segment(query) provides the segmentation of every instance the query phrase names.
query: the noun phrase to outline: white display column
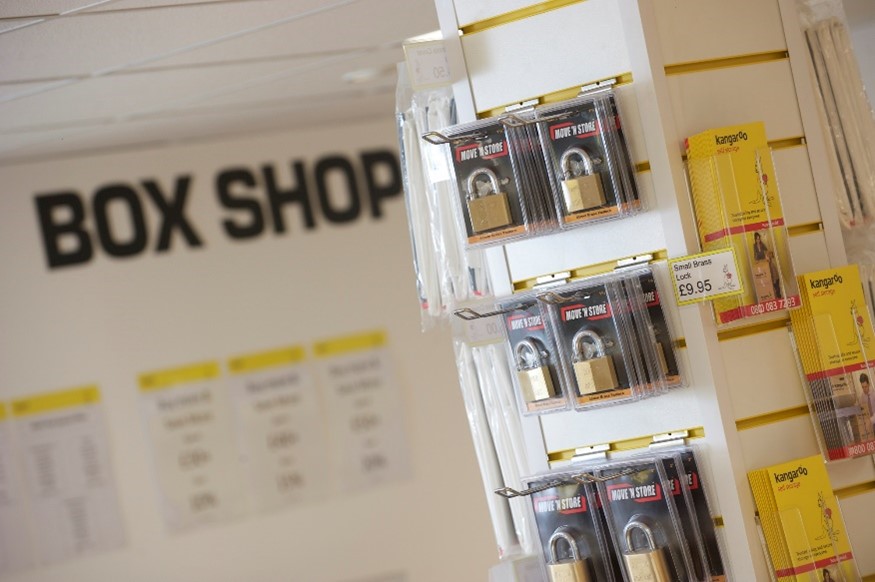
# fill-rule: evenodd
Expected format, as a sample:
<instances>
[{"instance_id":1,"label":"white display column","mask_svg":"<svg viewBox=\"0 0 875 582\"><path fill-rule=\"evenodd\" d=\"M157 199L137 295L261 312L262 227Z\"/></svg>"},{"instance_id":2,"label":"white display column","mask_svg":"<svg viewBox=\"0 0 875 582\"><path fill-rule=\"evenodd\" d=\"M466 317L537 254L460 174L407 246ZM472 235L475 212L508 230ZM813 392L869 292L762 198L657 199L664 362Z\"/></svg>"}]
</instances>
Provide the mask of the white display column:
<instances>
[{"instance_id":1,"label":"white display column","mask_svg":"<svg viewBox=\"0 0 875 582\"><path fill-rule=\"evenodd\" d=\"M436 0L462 122L498 114L507 106L531 100L545 103L573 97L581 86L607 79L617 80L616 91L646 212L627 219L512 244L491 251L492 257L507 266L504 280L493 281L495 288L508 291L537 276L595 265L646 253L677 258L700 250L684 165L684 138L711 128L763 120L775 162L797 274L844 264L846 259L833 201L832 182L823 154L827 145L817 117L807 56L793 0L604 0L558 1ZM820 453L791 346L786 312L729 331L717 329L708 306L670 309L677 333L683 336L688 386L655 399L588 412L566 412L543 417L528 433L529 441L542 441L543 447L530 447L530 467L546 471L550 461L570 458L576 448L631 440L687 429L708 459L710 483L733 580L768 580L769 570L756 528L754 502L746 480L748 470ZM862 574L875 574L875 556L861 553L871 541L871 523L875 516L875 469L870 458L829 465L830 477L843 506L848 531Z\"/></svg>"}]
</instances>

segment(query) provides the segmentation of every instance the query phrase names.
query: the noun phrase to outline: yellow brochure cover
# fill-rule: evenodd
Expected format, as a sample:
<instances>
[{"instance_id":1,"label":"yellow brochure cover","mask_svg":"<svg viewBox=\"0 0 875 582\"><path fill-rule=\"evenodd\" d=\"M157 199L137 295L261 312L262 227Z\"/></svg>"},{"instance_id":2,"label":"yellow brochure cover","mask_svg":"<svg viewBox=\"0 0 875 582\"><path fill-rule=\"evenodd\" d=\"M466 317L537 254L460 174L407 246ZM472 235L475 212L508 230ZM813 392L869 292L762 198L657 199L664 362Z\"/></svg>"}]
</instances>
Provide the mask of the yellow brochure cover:
<instances>
[{"instance_id":1,"label":"yellow brochure cover","mask_svg":"<svg viewBox=\"0 0 875 582\"><path fill-rule=\"evenodd\" d=\"M775 573L778 581L809 582L813 572L818 580L858 580L859 577L843 520L822 458L817 455L761 469L767 472L774 501L773 511L777 511L783 539L789 559L789 564L777 565ZM757 503L761 516L764 511Z\"/></svg>"},{"instance_id":2,"label":"yellow brochure cover","mask_svg":"<svg viewBox=\"0 0 875 582\"><path fill-rule=\"evenodd\" d=\"M689 175L702 250L707 251L732 247L738 259L744 295L715 299L713 303L719 323L728 323L741 318L797 307L799 298L787 242L787 236L773 163L763 122L745 124L709 130L690 137L686 141Z\"/></svg>"}]
</instances>

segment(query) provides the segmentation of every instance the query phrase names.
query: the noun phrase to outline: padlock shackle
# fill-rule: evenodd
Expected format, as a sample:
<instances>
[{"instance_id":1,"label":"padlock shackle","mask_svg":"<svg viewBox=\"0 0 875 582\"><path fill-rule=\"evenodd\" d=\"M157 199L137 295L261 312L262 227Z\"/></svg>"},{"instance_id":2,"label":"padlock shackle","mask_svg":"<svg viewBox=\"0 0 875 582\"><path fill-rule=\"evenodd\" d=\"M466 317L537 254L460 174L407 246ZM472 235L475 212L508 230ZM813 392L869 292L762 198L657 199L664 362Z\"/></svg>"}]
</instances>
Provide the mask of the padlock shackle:
<instances>
[{"instance_id":1,"label":"padlock shackle","mask_svg":"<svg viewBox=\"0 0 875 582\"><path fill-rule=\"evenodd\" d=\"M632 532L637 529L642 532L645 537L648 547L644 549L652 550L656 550L657 548L656 542L651 528L645 524L639 521L632 520L625 525L623 532L623 534L626 546L625 552L631 552L635 551L632 542Z\"/></svg>"},{"instance_id":2,"label":"padlock shackle","mask_svg":"<svg viewBox=\"0 0 875 582\"><path fill-rule=\"evenodd\" d=\"M595 357L606 357L606 348L604 340L594 331L587 329L581 329L573 336L572 343L573 355L576 360L578 357L580 362L590 358L584 358L584 347L588 340L594 345L596 352Z\"/></svg>"},{"instance_id":3,"label":"padlock shackle","mask_svg":"<svg viewBox=\"0 0 875 582\"><path fill-rule=\"evenodd\" d=\"M550 559L553 564L558 563L558 543L563 539L568 545L573 561L581 561L580 552L575 538L568 532L560 529L553 533L549 540Z\"/></svg>"},{"instance_id":4,"label":"padlock shackle","mask_svg":"<svg viewBox=\"0 0 875 582\"><path fill-rule=\"evenodd\" d=\"M543 362L546 352L541 350L537 342L534 338L526 337L517 343L514 350L516 363L518 369L526 369L524 359L524 352L529 352L532 354L536 367L543 366Z\"/></svg>"},{"instance_id":5,"label":"padlock shackle","mask_svg":"<svg viewBox=\"0 0 875 582\"><path fill-rule=\"evenodd\" d=\"M560 159L560 167L566 180L583 175L590 175L594 173L594 168L595 164L593 159L587 151L580 147L572 146L564 151ZM575 175L571 172L570 163L572 156L576 156L580 158L583 166L583 173Z\"/></svg>"},{"instance_id":6,"label":"padlock shackle","mask_svg":"<svg viewBox=\"0 0 875 582\"><path fill-rule=\"evenodd\" d=\"M485 175L489 180L493 194L498 194L500 186L498 176L491 168L482 167L474 170L468 177L466 181L467 194L467 198L471 200L479 198L479 194L476 190L476 181L479 176Z\"/></svg>"}]
</instances>

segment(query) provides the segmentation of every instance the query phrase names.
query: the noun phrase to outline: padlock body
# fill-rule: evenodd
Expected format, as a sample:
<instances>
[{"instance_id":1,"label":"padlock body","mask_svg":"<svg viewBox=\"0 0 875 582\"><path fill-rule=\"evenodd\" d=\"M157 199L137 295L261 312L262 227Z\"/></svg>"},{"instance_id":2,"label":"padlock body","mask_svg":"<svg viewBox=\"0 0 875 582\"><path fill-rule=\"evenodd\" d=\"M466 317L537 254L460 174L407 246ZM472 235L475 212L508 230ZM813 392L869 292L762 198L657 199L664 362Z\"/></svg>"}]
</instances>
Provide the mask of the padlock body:
<instances>
[{"instance_id":1,"label":"padlock body","mask_svg":"<svg viewBox=\"0 0 875 582\"><path fill-rule=\"evenodd\" d=\"M507 193L499 193L491 194L468 200L468 210L473 233L481 233L510 225L513 221L511 213Z\"/></svg>"},{"instance_id":2,"label":"padlock body","mask_svg":"<svg viewBox=\"0 0 875 582\"><path fill-rule=\"evenodd\" d=\"M604 356L573 363L573 367L578 387L579 393L583 395L605 390L610 390L618 387L618 382L612 359L607 356Z\"/></svg>"},{"instance_id":3,"label":"padlock body","mask_svg":"<svg viewBox=\"0 0 875 582\"><path fill-rule=\"evenodd\" d=\"M518 370L518 378L523 397L526 402L532 402L551 398L556 395L551 375L547 367L542 366L537 368L522 370Z\"/></svg>"},{"instance_id":4,"label":"padlock body","mask_svg":"<svg viewBox=\"0 0 875 582\"><path fill-rule=\"evenodd\" d=\"M603 188L601 178L599 174L589 174L563 180L562 185L563 196L567 213L572 213L579 212L602 206L606 204L606 199Z\"/></svg>"},{"instance_id":5,"label":"padlock body","mask_svg":"<svg viewBox=\"0 0 875 582\"><path fill-rule=\"evenodd\" d=\"M590 582L590 578L587 570L585 561L579 560L567 560L561 562L548 564L548 571L550 582Z\"/></svg>"},{"instance_id":6,"label":"padlock body","mask_svg":"<svg viewBox=\"0 0 875 582\"><path fill-rule=\"evenodd\" d=\"M664 551L661 549L646 549L624 553L624 559L630 582L672 582L669 565L668 565Z\"/></svg>"}]
</instances>

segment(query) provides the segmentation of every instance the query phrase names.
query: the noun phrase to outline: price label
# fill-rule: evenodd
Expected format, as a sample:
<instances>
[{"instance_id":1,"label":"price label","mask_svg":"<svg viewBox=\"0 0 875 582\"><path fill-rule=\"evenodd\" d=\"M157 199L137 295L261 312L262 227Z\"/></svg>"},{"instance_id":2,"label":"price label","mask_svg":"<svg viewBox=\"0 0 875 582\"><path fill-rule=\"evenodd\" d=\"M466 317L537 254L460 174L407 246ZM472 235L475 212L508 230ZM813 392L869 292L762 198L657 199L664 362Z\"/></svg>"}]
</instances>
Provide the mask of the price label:
<instances>
[{"instance_id":1,"label":"price label","mask_svg":"<svg viewBox=\"0 0 875 582\"><path fill-rule=\"evenodd\" d=\"M405 45L406 59L412 87L416 90L449 83L451 79L445 48L442 41L433 41L429 42L422 42Z\"/></svg>"},{"instance_id":2,"label":"price label","mask_svg":"<svg viewBox=\"0 0 875 582\"><path fill-rule=\"evenodd\" d=\"M744 290L741 280L735 255L733 249L725 249L669 260L668 263L672 278L676 299L679 306L687 305L717 298L742 294Z\"/></svg>"}]
</instances>

